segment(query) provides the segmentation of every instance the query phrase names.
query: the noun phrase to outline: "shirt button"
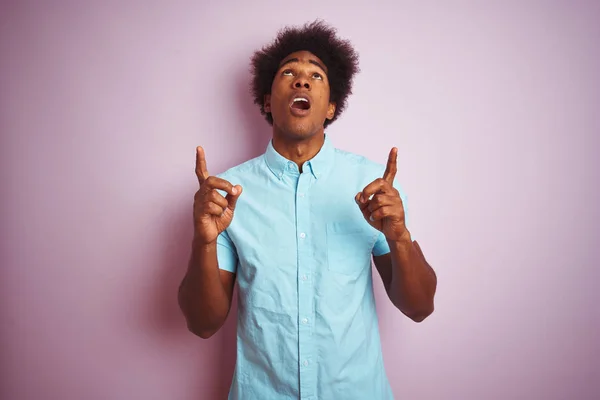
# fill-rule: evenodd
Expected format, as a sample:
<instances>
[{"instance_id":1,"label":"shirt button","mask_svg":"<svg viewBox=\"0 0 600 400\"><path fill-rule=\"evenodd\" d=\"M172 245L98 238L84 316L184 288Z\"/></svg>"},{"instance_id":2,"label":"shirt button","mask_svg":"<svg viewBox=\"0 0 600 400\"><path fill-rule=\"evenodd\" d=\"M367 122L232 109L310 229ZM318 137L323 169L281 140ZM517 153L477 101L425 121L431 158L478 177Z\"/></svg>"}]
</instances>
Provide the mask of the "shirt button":
<instances>
[{"instance_id":1,"label":"shirt button","mask_svg":"<svg viewBox=\"0 0 600 400\"><path fill-rule=\"evenodd\" d=\"M303 318L302 321L303 324L307 324L308 323L308 319L307 318Z\"/></svg>"},{"instance_id":2,"label":"shirt button","mask_svg":"<svg viewBox=\"0 0 600 400\"><path fill-rule=\"evenodd\" d=\"M301 279L304 281L306 281L308 279L307 275L303 275Z\"/></svg>"},{"instance_id":3,"label":"shirt button","mask_svg":"<svg viewBox=\"0 0 600 400\"><path fill-rule=\"evenodd\" d=\"M305 367L309 365L307 364L309 364L307 360L306 359L303 363L303 364Z\"/></svg>"},{"instance_id":4,"label":"shirt button","mask_svg":"<svg viewBox=\"0 0 600 400\"><path fill-rule=\"evenodd\" d=\"M307 235L303 232L301 233L300 234L300 238L304 239L306 236Z\"/></svg>"},{"instance_id":5,"label":"shirt button","mask_svg":"<svg viewBox=\"0 0 600 400\"><path fill-rule=\"evenodd\" d=\"M305 196L304 193L299 193L299 197L303 198Z\"/></svg>"}]
</instances>

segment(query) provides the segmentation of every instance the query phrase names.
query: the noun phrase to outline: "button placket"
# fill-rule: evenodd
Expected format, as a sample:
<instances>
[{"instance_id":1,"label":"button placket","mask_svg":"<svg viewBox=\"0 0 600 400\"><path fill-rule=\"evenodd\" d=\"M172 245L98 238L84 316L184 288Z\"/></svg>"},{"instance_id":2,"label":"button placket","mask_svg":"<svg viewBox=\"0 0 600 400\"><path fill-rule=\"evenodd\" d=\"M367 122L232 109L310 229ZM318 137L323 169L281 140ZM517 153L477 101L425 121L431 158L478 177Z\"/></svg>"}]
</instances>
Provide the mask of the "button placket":
<instances>
[{"instance_id":1,"label":"button placket","mask_svg":"<svg viewBox=\"0 0 600 400\"><path fill-rule=\"evenodd\" d=\"M297 287L298 293L298 326L299 350L300 369L299 373L301 398L306 398L314 395L316 387L316 371L311 362L314 344L312 340L313 322L313 288L309 279L312 272L311 251L311 243L312 239L310 230L311 226L309 196L308 190L311 182L310 168L305 165L299 177L296 190L296 224L298 243Z\"/></svg>"}]
</instances>

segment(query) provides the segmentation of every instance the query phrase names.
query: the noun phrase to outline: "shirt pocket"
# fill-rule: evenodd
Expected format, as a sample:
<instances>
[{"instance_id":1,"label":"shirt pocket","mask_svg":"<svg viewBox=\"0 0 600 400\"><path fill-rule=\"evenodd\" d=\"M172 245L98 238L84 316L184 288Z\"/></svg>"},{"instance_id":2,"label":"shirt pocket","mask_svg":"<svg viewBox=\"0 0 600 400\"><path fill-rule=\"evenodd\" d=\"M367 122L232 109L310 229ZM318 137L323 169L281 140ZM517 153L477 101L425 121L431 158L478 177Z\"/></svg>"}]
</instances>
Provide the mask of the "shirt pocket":
<instances>
[{"instance_id":1,"label":"shirt pocket","mask_svg":"<svg viewBox=\"0 0 600 400\"><path fill-rule=\"evenodd\" d=\"M373 229L363 220L348 220L344 221L329 222L326 226L327 246L327 254L328 270L334 272L349 275L356 275L370 265L371 256L371 252L375 242L376 236Z\"/></svg>"}]
</instances>

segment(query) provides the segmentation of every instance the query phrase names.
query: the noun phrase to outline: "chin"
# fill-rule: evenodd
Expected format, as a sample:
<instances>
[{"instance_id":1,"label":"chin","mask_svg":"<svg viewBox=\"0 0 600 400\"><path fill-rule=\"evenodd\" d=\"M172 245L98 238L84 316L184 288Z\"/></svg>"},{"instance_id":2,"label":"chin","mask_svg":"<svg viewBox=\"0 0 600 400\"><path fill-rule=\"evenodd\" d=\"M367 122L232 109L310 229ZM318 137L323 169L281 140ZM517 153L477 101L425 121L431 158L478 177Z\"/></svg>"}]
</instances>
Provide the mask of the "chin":
<instances>
[{"instance_id":1,"label":"chin","mask_svg":"<svg viewBox=\"0 0 600 400\"><path fill-rule=\"evenodd\" d=\"M287 124L279 130L287 137L291 139L304 139L309 138L313 136L321 131L322 127L320 128L314 124L308 122L301 121L297 121L299 122Z\"/></svg>"}]
</instances>

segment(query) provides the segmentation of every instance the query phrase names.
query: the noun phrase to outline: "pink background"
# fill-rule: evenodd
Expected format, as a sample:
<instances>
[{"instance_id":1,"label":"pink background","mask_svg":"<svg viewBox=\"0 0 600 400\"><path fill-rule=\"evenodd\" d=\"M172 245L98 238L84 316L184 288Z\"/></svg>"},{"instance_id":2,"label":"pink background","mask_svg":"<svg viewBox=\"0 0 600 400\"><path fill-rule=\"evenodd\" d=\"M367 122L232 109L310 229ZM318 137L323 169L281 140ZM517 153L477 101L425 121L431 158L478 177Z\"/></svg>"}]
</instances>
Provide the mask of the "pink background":
<instances>
[{"instance_id":1,"label":"pink background","mask_svg":"<svg viewBox=\"0 0 600 400\"><path fill-rule=\"evenodd\" d=\"M341 0L290 2L258 0L250 2L150 2L4 1L0 7L0 101L1 161L0 399L176 399L219 399L227 392L234 363L234 313L216 336L206 341L189 334L176 304L176 289L185 269L190 245L192 200L197 184L194 174L194 147L205 145L210 172L216 173L263 152L271 132L247 95L248 60L254 50L271 39L280 26L324 18L354 43L361 56L361 69L346 114L328 130L336 146L384 162L391 146L399 146L399 179L409 195L413 231L440 277L436 312L422 324L412 323L391 306L377 278L377 295L385 362L397 399L600 399L599 227L600 181L600 3L588 1L439 2L437 6L406 1L372 2L360 6Z\"/></svg>"}]
</instances>

